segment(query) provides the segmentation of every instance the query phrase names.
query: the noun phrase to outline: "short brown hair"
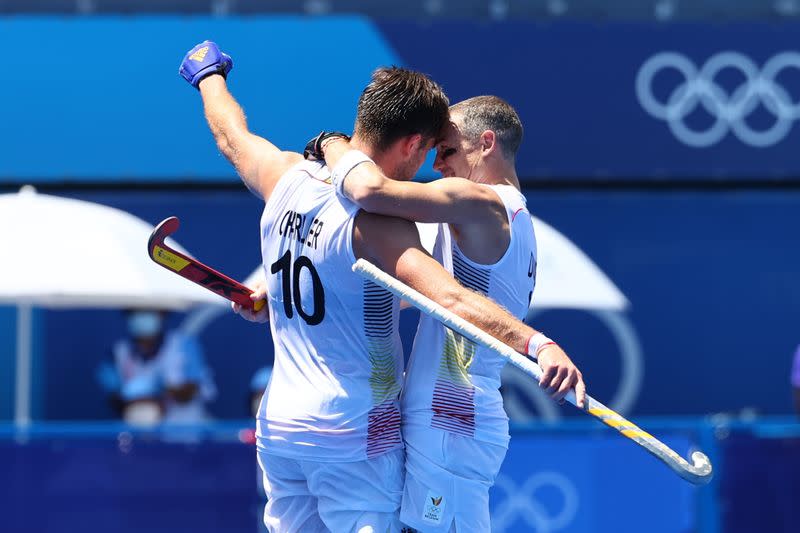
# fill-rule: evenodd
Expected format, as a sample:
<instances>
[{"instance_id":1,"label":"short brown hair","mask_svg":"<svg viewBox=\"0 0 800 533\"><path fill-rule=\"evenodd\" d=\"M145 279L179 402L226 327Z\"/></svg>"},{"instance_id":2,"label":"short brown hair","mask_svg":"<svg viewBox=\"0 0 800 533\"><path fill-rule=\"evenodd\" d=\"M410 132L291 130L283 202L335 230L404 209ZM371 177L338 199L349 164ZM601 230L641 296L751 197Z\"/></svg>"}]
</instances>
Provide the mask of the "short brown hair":
<instances>
[{"instance_id":1,"label":"short brown hair","mask_svg":"<svg viewBox=\"0 0 800 533\"><path fill-rule=\"evenodd\" d=\"M398 139L408 135L421 134L425 140L438 137L449 119L449 101L442 88L425 74L397 67L382 67L374 71L370 82L359 97L354 133L381 150L386 149Z\"/></svg>"},{"instance_id":2,"label":"short brown hair","mask_svg":"<svg viewBox=\"0 0 800 533\"><path fill-rule=\"evenodd\" d=\"M520 118L512 106L504 100L496 96L478 96L459 102L451 107L451 112L457 112L463 116L462 133L471 139L475 139L486 130L494 131L505 159L513 160L520 146L523 135L523 128Z\"/></svg>"}]
</instances>

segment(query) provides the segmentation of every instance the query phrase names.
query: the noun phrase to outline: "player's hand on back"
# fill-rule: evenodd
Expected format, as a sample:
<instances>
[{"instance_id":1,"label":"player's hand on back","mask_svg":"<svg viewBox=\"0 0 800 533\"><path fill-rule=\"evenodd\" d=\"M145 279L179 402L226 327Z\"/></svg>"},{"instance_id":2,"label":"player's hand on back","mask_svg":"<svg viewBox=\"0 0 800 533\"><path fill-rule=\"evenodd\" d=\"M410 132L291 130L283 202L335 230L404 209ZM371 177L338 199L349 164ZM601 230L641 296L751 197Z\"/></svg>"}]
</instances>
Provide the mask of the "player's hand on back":
<instances>
[{"instance_id":1,"label":"player's hand on back","mask_svg":"<svg viewBox=\"0 0 800 533\"><path fill-rule=\"evenodd\" d=\"M214 74L220 74L225 78L233 67L233 61L230 56L222 52L216 43L206 40L189 50L182 61L179 70L180 75L195 88L199 88L199 84L202 79Z\"/></svg>"},{"instance_id":2,"label":"player's hand on back","mask_svg":"<svg viewBox=\"0 0 800 533\"><path fill-rule=\"evenodd\" d=\"M542 377L540 383L541 388L556 401L562 403L567 393L574 387L578 406L583 408L585 404L586 387L581 373L560 346L554 343L550 343L538 352L538 363L542 370Z\"/></svg>"},{"instance_id":3,"label":"player's hand on back","mask_svg":"<svg viewBox=\"0 0 800 533\"><path fill-rule=\"evenodd\" d=\"M249 321L259 323L264 323L269 321L269 312L268 305L265 305L258 311L248 308L232 301L231 306L232 310L243 318ZM262 282L259 282L252 288L253 292L250 296L251 300L254 302L261 300L266 300L267 293L266 284Z\"/></svg>"},{"instance_id":4,"label":"player's hand on back","mask_svg":"<svg viewBox=\"0 0 800 533\"><path fill-rule=\"evenodd\" d=\"M316 136L309 140L304 150L303 155L306 160L317 161L322 161L324 158L324 148L328 142L332 142L338 140L349 142L350 138L347 134L341 132L331 131L332 132L322 131Z\"/></svg>"}]
</instances>

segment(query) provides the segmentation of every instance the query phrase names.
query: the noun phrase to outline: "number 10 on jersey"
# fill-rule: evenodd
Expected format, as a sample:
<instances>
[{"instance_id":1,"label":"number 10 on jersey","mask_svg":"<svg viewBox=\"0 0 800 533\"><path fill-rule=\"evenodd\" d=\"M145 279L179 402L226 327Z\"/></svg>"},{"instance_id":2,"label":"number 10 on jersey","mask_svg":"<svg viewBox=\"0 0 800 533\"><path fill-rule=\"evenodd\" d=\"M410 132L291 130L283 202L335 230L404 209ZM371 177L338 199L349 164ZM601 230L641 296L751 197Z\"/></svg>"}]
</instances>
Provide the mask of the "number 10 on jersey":
<instances>
[{"instance_id":1,"label":"number 10 on jersey","mask_svg":"<svg viewBox=\"0 0 800 533\"><path fill-rule=\"evenodd\" d=\"M287 250L270 268L273 275L281 272L283 304L285 313L288 318L293 318L294 314L293 306L297 310L297 314L309 325L317 325L323 321L325 313L325 297L321 279L309 257L301 255L293 261L291 251ZM308 270L311 281L313 297L313 313L307 313L303 306L300 282L301 273L304 268Z\"/></svg>"}]
</instances>

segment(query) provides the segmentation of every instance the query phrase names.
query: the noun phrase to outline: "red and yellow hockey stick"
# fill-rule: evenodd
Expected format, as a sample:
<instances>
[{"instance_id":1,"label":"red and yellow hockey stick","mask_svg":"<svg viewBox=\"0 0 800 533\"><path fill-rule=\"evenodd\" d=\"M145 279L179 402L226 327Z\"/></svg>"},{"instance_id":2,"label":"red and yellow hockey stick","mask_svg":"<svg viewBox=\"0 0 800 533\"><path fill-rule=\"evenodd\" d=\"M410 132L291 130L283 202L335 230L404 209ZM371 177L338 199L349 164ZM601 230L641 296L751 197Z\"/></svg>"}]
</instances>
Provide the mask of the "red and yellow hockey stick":
<instances>
[{"instance_id":1,"label":"red and yellow hockey stick","mask_svg":"<svg viewBox=\"0 0 800 533\"><path fill-rule=\"evenodd\" d=\"M187 256L169 247L165 242L166 238L177 231L180 224L178 218L173 216L164 220L155 227L148 241L148 254L153 261L165 268L233 302L255 311L262 309L266 302L262 300L254 301L249 298L253 291L247 287L197 260Z\"/></svg>"}]
</instances>

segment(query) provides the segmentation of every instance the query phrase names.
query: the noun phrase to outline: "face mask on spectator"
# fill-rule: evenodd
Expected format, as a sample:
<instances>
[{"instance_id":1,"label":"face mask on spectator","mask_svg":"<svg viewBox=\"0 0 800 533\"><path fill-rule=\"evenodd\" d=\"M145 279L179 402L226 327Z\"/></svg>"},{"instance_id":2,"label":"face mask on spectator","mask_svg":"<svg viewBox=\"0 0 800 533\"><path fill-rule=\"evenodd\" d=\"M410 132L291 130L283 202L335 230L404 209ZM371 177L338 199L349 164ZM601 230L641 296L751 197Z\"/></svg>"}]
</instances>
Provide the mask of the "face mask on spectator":
<instances>
[{"instance_id":1,"label":"face mask on spectator","mask_svg":"<svg viewBox=\"0 0 800 533\"><path fill-rule=\"evenodd\" d=\"M133 337L148 337L156 335L161 332L162 324L162 317L158 312L148 311L138 311L131 314L128 319L128 330Z\"/></svg>"}]
</instances>

